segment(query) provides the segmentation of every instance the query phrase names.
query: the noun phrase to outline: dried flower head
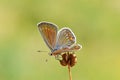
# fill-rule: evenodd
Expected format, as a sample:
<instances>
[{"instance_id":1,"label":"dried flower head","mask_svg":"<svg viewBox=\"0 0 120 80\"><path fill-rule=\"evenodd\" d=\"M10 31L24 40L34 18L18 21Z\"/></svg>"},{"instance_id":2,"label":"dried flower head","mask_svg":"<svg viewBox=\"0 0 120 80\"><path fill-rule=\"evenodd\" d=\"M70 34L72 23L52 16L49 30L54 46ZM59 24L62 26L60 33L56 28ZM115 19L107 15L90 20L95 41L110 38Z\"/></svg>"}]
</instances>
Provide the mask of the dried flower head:
<instances>
[{"instance_id":1,"label":"dried flower head","mask_svg":"<svg viewBox=\"0 0 120 80\"><path fill-rule=\"evenodd\" d=\"M72 67L76 64L77 60L77 58L75 54L73 53L75 52L66 52L61 55L62 56L62 60L59 60L61 65L64 66L70 65L68 66Z\"/></svg>"}]
</instances>

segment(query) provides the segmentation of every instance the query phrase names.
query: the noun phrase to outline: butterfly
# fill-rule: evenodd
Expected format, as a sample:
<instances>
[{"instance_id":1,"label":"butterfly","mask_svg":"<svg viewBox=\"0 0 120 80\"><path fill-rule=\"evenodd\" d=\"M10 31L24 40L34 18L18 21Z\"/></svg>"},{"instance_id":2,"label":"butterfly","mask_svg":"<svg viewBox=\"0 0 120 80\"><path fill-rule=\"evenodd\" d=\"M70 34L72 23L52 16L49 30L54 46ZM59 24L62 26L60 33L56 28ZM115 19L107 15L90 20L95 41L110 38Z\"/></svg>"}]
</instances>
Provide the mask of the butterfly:
<instances>
[{"instance_id":1,"label":"butterfly","mask_svg":"<svg viewBox=\"0 0 120 80\"><path fill-rule=\"evenodd\" d=\"M49 48L51 51L52 52L48 54L53 55L57 58L59 55L60 55L65 52L70 52L78 50L82 48L83 47L79 44L76 44L76 37L70 28L66 28L66 27L63 28L58 31L58 26L56 24L49 22L47 22L43 21L45 22L41 22L37 24L39 31L40 32L42 37L44 40L46 44Z\"/></svg>"}]
</instances>

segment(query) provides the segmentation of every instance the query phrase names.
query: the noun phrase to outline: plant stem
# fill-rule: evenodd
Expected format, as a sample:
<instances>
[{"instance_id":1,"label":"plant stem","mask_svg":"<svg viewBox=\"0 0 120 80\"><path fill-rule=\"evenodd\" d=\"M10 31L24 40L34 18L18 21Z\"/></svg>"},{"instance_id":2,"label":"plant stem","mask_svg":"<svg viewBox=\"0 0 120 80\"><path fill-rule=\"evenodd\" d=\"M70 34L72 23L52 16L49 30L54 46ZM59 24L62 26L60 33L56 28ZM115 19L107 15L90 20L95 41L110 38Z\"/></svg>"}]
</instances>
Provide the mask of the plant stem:
<instances>
[{"instance_id":1,"label":"plant stem","mask_svg":"<svg viewBox=\"0 0 120 80\"><path fill-rule=\"evenodd\" d=\"M68 69L69 75L69 79L72 80L72 76L70 68L70 65L68 65Z\"/></svg>"}]
</instances>

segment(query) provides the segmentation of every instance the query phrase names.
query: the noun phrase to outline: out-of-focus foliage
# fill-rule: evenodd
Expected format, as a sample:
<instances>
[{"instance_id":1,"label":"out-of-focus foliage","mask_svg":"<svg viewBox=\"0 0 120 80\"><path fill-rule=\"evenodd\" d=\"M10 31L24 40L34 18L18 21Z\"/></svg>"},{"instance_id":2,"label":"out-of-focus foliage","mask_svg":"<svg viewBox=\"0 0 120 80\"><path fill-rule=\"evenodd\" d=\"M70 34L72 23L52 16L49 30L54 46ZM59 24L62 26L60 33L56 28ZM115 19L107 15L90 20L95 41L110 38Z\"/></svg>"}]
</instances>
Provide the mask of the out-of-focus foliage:
<instances>
[{"instance_id":1,"label":"out-of-focus foliage","mask_svg":"<svg viewBox=\"0 0 120 80\"><path fill-rule=\"evenodd\" d=\"M0 80L68 80L68 76L67 67L62 67L59 63L55 58L48 55L49 51L48 47L45 44L37 29L37 23L41 21L47 21L52 22L58 25L60 29L61 28L64 27L68 27L72 29L75 34L77 38L77 43L80 43L83 47L80 51L76 52L76 53L78 60L77 64L72 68L73 80L120 80L120 24L120 1L118 0L1 0L0 3ZM39 53L36 51L41 50L48 51ZM48 60L46 63L46 59Z\"/></svg>"}]
</instances>

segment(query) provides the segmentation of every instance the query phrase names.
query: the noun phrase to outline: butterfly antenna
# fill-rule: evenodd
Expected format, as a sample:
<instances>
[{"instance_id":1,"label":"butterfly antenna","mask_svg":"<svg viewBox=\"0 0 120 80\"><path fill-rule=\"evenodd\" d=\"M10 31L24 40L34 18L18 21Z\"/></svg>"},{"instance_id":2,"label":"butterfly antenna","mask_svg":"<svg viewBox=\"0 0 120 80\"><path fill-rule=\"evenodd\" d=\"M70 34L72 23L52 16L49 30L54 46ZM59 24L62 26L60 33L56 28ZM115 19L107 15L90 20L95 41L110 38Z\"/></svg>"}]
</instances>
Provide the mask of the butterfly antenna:
<instances>
[{"instance_id":1,"label":"butterfly antenna","mask_svg":"<svg viewBox=\"0 0 120 80\"><path fill-rule=\"evenodd\" d=\"M39 50L36 52L46 52L48 51L43 51Z\"/></svg>"}]
</instances>

